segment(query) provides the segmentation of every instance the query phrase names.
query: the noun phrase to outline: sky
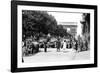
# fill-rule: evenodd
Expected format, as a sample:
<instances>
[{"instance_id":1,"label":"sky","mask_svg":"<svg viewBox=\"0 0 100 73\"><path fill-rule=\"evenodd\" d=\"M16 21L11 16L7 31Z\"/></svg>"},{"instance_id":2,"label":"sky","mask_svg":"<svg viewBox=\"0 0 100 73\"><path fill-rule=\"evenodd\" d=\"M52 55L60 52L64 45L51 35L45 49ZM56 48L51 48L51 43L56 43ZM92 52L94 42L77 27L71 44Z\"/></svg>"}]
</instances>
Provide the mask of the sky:
<instances>
[{"instance_id":1,"label":"sky","mask_svg":"<svg viewBox=\"0 0 100 73\"><path fill-rule=\"evenodd\" d=\"M82 13L75 13L63 12L47 12L51 15L54 16L58 23L61 22L79 22L82 18Z\"/></svg>"},{"instance_id":2,"label":"sky","mask_svg":"<svg viewBox=\"0 0 100 73\"><path fill-rule=\"evenodd\" d=\"M57 21L58 24L58 26L60 22L74 22L78 24L62 24L65 25L77 25L78 26L77 29L77 37L78 35L82 36L81 32L82 34L82 26L80 22L82 19L82 13L73 13L69 12L71 13L67 12L47 12L51 15L54 16Z\"/></svg>"}]
</instances>

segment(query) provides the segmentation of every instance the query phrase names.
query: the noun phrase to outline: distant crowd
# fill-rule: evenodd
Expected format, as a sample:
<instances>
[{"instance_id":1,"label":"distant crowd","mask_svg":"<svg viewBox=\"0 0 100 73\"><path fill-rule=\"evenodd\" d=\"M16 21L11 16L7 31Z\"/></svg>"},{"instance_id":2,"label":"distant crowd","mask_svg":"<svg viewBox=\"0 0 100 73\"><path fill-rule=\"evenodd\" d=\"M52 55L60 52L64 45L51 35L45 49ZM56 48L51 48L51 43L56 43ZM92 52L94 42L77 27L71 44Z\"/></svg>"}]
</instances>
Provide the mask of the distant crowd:
<instances>
[{"instance_id":1,"label":"distant crowd","mask_svg":"<svg viewBox=\"0 0 100 73\"><path fill-rule=\"evenodd\" d=\"M83 41L81 37L80 37L77 39L76 39L73 37L68 38L64 37L55 37L57 38L47 36L47 37L40 39L42 38L38 39L35 37L30 37L26 39L23 41L22 42L22 50L23 54L22 52L23 56L27 56L35 54L39 52L39 48L44 48L44 52L48 52L48 48L56 48L58 53L59 52L60 52L61 49L65 50L68 49L73 49L77 51L77 52L89 50L88 43L87 41ZM49 45L55 45L53 47ZM54 39L52 42L51 40L54 38Z\"/></svg>"}]
</instances>

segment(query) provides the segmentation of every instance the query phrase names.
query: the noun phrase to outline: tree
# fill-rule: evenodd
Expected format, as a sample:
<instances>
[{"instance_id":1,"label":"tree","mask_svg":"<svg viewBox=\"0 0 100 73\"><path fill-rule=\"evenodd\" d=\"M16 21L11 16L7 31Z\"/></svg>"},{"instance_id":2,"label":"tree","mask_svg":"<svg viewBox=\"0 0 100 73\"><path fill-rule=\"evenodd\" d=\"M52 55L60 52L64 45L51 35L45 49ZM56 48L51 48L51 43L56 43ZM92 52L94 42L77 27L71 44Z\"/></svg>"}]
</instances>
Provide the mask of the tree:
<instances>
[{"instance_id":1,"label":"tree","mask_svg":"<svg viewBox=\"0 0 100 73\"><path fill-rule=\"evenodd\" d=\"M56 32L55 35L60 36L62 37L67 36L67 31L61 26L63 25L58 25L55 31Z\"/></svg>"},{"instance_id":2,"label":"tree","mask_svg":"<svg viewBox=\"0 0 100 73\"><path fill-rule=\"evenodd\" d=\"M23 10L22 13L22 21L23 27L22 25L23 31L23 35L27 36L31 36L33 32L37 32L38 33L43 32L41 33L47 34L52 31L54 30L57 25L57 23L55 19L52 15L50 15L45 11L37 11Z\"/></svg>"},{"instance_id":3,"label":"tree","mask_svg":"<svg viewBox=\"0 0 100 73\"><path fill-rule=\"evenodd\" d=\"M67 33L66 30L62 27L64 26L58 25L57 26L57 22L55 18L53 18L55 17L47 13L47 11L37 11L27 10L23 10L22 13L22 21L23 27L22 25L23 35L24 35L23 38L25 38L29 37L34 35L32 34L36 35L33 33L39 33L40 34L41 33L47 35L49 33L52 35L58 36L62 36L62 37L68 34Z\"/></svg>"}]
</instances>

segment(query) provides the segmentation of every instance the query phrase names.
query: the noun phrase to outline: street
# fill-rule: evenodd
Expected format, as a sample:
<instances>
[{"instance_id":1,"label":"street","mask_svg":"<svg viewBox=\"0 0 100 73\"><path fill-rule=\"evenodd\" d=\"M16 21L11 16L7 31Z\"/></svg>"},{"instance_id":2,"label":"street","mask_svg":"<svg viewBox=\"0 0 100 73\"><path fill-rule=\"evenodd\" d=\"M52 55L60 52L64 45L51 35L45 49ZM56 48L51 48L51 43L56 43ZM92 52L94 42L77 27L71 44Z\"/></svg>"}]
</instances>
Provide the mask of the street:
<instances>
[{"instance_id":1,"label":"street","mask_svg":"<svg viewBox=\"0 0 100 73\"><path fill-rule=\"evenodd\" d=\"M65 50L61 49L60 52L59 51L58 53L56 48L48 48L47 53L46 51L45 53L43 48L40 48L40 52L36 54L30 56L24 57L23 56L24 62L25 63L33 63L46 62L52 62L63 61L61 62L65 61L78 60L82 60L89 59L90 55L90 53L91 52L87 51L76 53L76 51L72 49L68 50L68 49Z\"/></svg>"}]
</instances>

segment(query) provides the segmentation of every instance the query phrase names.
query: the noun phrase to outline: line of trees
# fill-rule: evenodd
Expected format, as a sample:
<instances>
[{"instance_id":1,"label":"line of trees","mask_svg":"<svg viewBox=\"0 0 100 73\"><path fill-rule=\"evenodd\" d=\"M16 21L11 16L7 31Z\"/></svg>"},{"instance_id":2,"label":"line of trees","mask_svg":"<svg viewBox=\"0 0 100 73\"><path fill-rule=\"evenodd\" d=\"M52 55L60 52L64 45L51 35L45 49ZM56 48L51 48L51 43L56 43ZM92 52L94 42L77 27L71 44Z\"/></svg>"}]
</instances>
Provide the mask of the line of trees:
<instances>
[{"instance_id":1,"label":"line of trees","mask_svg":"<svg viewBox=\"0 0 100 73\"><path fill-rule=\"evenodd\" d=\"M22 13L22 30L23 34L22 32L23 36L23 40L24 39L31 36L36 35L36 33L42 33L46 35L49 33L52 35L59 36L63 36L61 37L68 35L68 34L65 29L64 30L62 25L57 25L57 22L55 18L53 18L55 17L49 14L45 11L37 11L27 10L23 10Z\"/></svg>"}]
</instances>

